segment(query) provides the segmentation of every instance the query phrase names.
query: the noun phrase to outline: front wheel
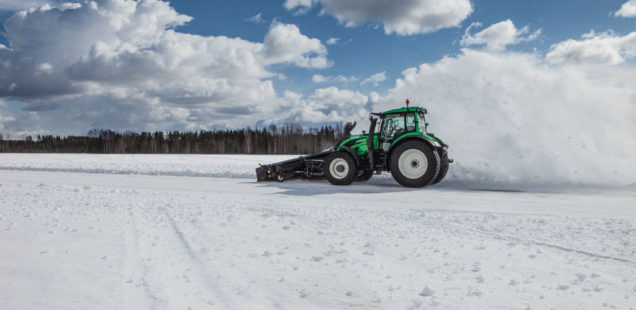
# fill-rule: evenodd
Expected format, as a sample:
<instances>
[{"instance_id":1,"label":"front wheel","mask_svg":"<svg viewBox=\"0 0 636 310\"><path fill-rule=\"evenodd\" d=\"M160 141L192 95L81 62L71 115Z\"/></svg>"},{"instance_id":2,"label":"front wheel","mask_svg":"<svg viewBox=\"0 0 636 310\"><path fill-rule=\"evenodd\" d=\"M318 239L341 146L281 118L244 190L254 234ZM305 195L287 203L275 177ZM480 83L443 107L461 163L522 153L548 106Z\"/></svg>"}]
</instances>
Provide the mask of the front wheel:
<instances>
[{"instance_id":1,"label":"front wheel","mask_svg":"<svg viewBox=\"0 0 636 310\"><path fill-rule=\"evenodd\" d=\"M325 175L327 179L331 184L336 185L348 185L352 183L358 176L358 170L356 164L354 160L349 154L342 152L335 152L328 156L326 160L325 171Z\"/></svg>"},{"instance_id":2,"label":"front wheel","mask_svg":"<svg viewBox=\"0 0 636 310\"><path fill-rule=\"evenodd\" d=\"M431 184L437 176L440 170L440 158L438 153L433 150L431 146L422 141L407 141L397 146L395 150L391 153L390 166L391 174L396 181L403 186L408 187L422 187Z\"/></svg>"}]
</instances>

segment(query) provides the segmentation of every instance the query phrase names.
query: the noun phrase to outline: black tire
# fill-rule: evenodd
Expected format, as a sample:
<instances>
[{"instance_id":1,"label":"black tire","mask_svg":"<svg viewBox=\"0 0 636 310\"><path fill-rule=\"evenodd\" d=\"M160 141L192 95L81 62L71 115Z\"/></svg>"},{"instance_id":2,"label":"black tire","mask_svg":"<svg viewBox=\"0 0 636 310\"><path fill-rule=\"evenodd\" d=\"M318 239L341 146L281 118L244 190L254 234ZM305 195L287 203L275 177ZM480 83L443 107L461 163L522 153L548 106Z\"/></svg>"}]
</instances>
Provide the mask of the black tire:
<instances>
[{"instance_id":1,"label":"black tire","mask_svg":"<svg viewBox=\"0 0 636 310\"><path fill-rule=\"evenodd\" d=\"M356 180L356 181L361 182L365 182L367 181L373 176L374 172L370 170L366 170L360 174Z\"/></svg>"},{"instance_id":2,"label":"black tire","mask_svg":"<svg viewBox=\"0 0 636 310\"><path fill-rule=\"evenodd\" d=\"M358 176L358 171L356 163L352 157L348 154L343 152L335 152L328 156L325 162L324 170L327 180L334 185L348 185L355 181Z\"/></svg>"},{"instance_id":3,"label":"black tire","mask_svg":"<svg viewBox=\"0 0 636 310\"><path fill-rule=\"evenodd\" d=\"M430 145L423 141L411 140L399 144L392 152L390 160L390 168L393 178L401 185L406 187L419 188L431 184L436 178L439 173L441 164L439 155ZM426 167L422 166L424 158L426 161ZM402 163L399 162L402 157Z\"/></svg>"},{"instance_id":4,"label":"black tire","mask_svg":"<svg viewBox=\"0 0 636 310\"><path fill-rule=\"evenodd\" d=\"M445 151L440 151L440 153L442 153L440 157L441 162L440 166L440 170L437 176L433 182L430 184L436 184L440 182L444 179L447 174L449 167L450 159L449 161L448 153Z\"/></svg>"}]
</instances>

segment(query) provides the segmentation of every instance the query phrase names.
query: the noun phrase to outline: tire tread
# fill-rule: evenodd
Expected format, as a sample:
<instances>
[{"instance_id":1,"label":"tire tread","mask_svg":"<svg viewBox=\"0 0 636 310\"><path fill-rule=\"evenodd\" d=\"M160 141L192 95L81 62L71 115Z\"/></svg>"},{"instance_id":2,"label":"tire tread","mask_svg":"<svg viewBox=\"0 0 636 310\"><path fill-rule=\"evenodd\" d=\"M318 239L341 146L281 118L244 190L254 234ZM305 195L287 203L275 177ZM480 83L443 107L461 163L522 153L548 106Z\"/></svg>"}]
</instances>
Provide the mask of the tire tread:
<instances>
[{"instance_id":1,"label":"tire tread","mask_svg":"<svg viewBox=\"0 0 636 310\"><path fill-rule=\"evenodd\" d=\"M441 162L439 154L429 145L423 141L412 140L410 141L406 141L396 146L391 155L390 162L390 170L393 177L399 184L406 187L417 188L426 186L432 184L440 172ZM423 151L429 161L429 167L424 175L417 179L411 179L407 178L400 173L398 163L400 155L405 151L412 148L416 148ZM431 163L431 158L434 163Z\"/></svg>"}]
</instances>

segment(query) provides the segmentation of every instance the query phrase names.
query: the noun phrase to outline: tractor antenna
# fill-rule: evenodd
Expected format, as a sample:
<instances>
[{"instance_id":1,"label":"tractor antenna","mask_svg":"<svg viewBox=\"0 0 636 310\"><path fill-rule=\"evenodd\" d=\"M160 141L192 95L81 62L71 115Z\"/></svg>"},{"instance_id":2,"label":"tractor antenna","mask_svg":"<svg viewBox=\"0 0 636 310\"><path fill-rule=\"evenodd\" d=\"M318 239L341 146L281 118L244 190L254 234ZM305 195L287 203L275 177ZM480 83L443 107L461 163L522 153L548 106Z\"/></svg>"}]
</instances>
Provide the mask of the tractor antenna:
<instances>
[{"instance_id":1,"label":"tractor antenna","mask_svg":"<svg viewBox=\"0 0 636 310\"><path fill-rule=\"evenodd\" d=\"M410 100L407 98L405 102L406 102L406 108L408 109L409 108Z\"/></svg>"}]
</instances>

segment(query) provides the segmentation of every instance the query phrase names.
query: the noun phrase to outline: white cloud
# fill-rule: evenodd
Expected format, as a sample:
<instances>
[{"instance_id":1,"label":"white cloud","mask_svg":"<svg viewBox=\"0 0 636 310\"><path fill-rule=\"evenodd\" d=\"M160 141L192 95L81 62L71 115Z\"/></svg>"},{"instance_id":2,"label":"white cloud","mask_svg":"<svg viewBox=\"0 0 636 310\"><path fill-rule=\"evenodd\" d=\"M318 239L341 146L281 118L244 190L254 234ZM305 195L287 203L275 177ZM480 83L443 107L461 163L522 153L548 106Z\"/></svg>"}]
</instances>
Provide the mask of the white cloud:
<instances>
[{"instance_id":1,"label":"white cloud","mask_svg":"<svg viewBox=\"0 0 636 310\"><path fill-rule=\"evenodd\" d=\"M0 0L0 10L16 11L21 10L34 8L38 8L45 4L49 4L53 1L41 0Z\"/></svg>"},{"instance_id":2,"label":"white cloud","mask_svg":"<svg viewBox=\"0 0 636 310\"><path fill-rule=\"evenodd\" d=\"M332 65L327 59L327 50L320 40L313 38L309 38L300 33L299 29L296 25L286 24L282 24L275 22L270 29L264 40L266 59L268 63L292 63L300 67L311 68L325 68Z\"/></svg>"},{"instance_id":3,"label":"white cloud","mask_svg":"<svg viewBox=\"0 0 636 310\"><path fill-rule=\"evenodd\" d=\"M540 29L524 37L524 35L529 33L529 29L527 26L519 30L517 29L512 21L510 19L494 24L479 32L474 34L471 33L471 29L477 27L481 27L482 23L473 23L466 29L465 33L460 42L462 46L481 45L486 45L487 48L493 50L505 50L507 45L511 45L536 39L541 33Z\"/></svg>"},{"instance_id":4,"label":"white cloud","mask_svg":"<svg viewBox=\"0 0 636 310\"><path fill-rule=\"evenodd\" d=\"M284 121L289 121L300 122L306 124L319 124L352 121L362 122L368 117L370 101L368 96L356 91L346 90L342 90L335 87L330 87L316 90L310 95L306 97L290 91L285 92L281 114L277 117L271 120L272 123L280 123Z\"/></svg>"},{"instance_id":5,"label":"white cloud","mask_svg":"<svg viewBox=\"0 0 636 310\"><path fill-rule=\"evenodd\" d=\"M35 74L51 74L53 71L53 66L49 63L45 63L47 62L39 64L36 68L36 70Z\"/></svg>"},{"instance_id":6,"label":"white cloud","mask_svg":"<svg viewBox=\"0 0 636 310\"><path fill-rule=\"evenodd\" d=\"M320 74L314 74L312 77L312 81L315 83L335 83L333 82L342 83L350 83L355 82L359 79L354 76L346 76L342 75L332 76L324 76Z\"/></svg>"},{"instance_id":7,"label":"white cloud","mask_svg":"<svg viewBox=\"0 0 636 310\"><path fill-rule=\"evenodd\" d=\"M593 31L582 36L582 40L577 40L571 39L552 45L547 57L548 61L552 63L589 63L608 64L615 65L620 64L636 56L636 31L623 36L617 35L612 32L596 33Z\"/></svg>"},{"instance_id":8,"label":"white cloud","mask_svg":"<svg viewBox=\"0 0 636 310\"><path fill-rule=\"evenodd\" d=\"M329 79L328 77L318 74L314 74L312 77L312 81L315 83L324 83L328 81Z\"/></svg>"},{"instance_id":9,"label":"white cloud","mask_svg":"<svg viewBox=\"0 0 636 310\"><path fill-rule=\"evenodd\" d=\"M456 160L450 170L450 181L469 183L477 187L495 184L506 186L555 186L581 184L625 185L636 182L636 143L633 143L636 130L636 92L633 81L636 81L636 68L631 66L583 65L550 65L540 55L532 53L492 52L485 50L464 49L460 55L446 57L436 62L405 70L393 89L376 104L374 111L399 107L405 98L411 98L412 104L428 107L430 130L450 145L450 155Z\"/></svg>"},{"instance_id":10,"label":"white cloud","mask_svg":"<svg viewBox=\"0 0 636 310\"><path fill-rule=\"evenodd\" d=\"M622 5L620 9L614 13L614 16L619 17L623 17L627 18L632 17L636 17L636 0L630 0L622 4Z\"/></svg>"},{"instance_id":11,"label":"white cloud","mask_svg":"<svg viewBox=\"0 0 636 310\"><path fill-rule=\"evenodd\" d=\"M288 10L292 10L298 7L311 7L315 1L316 0L286 0L285 4L284 2L284 7Z\"/></svg>"},{"instance_id":12,"label":"white cloud","mask_svg":"<svg viewBox=\"0 0 636 310\"><path fill-rule=\"evenodd\" d=\"M9 116L3 115L5 113L0 113L0 134L2 139L9 139L10 137L6 135L7 133L3 132L6 130L5 125L5 123L13 122L15 120L14 118ZM2 105L0 105L0 111L2 111Z\"/></svg>"},{"instance_id":13,"label":"white cloud","mask_svg":"<svg viewBox=\"0 0 636 310\"><path fill-rule=\"evenodd\" d=\"M246 19L246 21L247 21L259 24L267 22L263 19L261 11L259 13L253 16Z\"/></svg>"},{"instance_id":14,"label":"white cloud","mask_svg":"<svg viewBox=\"0 0 636 310\"><path fill-rule=\"evenodd\" d=\"M318 40L303 35L297 26L277 23L272 24L262 43L221 36L202 36L178 32L175 28L190 21L191 17L177 13L167 2L156 0L103 0L98 3L84 0L78 4L19 12L5 21L5 35L11 46L0 50L0 97L24 103L24 113L7 111L17 120L11 125L17 128L20 122L60 133L83 133L91 127L131 130L206 128L213 126L238 126L251 125L259 119L275 112L281 100L274 89L272 79L283 75L270 71L270 65L291 65L309 68L323 68L329 66L326 47Z\"/></svg>"},{"instance_id":15,"label":"white cloud","mask_svg":"<svg viewBox=\"0 0 636 310\"><path fill-rule=\"evenodd\" d=\"M411 0L407 1L379 0L370 1L366 0L287 0L283 6L289 10L300 9L304 12L315 5L322 5L321 13L331 15L347 27L355 27L371 21L376 21L382 23L386 34L396 33L398 35L411 35L436 31L443 28L459 26L461 22L469 16L473 10L470 0Z\"/></svg>"},{"instance_id":16,"label":"white cloud","mask_svg":"<svg viewBox=\"0 0 636 310\"><path fill-rule=\"evenodd\" d=\"M336 38L332 37L330 38L326 41L327 46L328 45L333 45L337 44L340 40L340 38Z\"/></svg>"},{"instance_id":17,"label":"white cloud","mask_svg":"<svg viewBox=\"0 0 636 310\"><path fill-rule=\"evenodd\" d=\"M360 83L361 86L368 84L372 84L377 87L382 82L386 80L386 73L384 70L383 72L377 73L367 78Z\"/></svg>"}]
</instances>

